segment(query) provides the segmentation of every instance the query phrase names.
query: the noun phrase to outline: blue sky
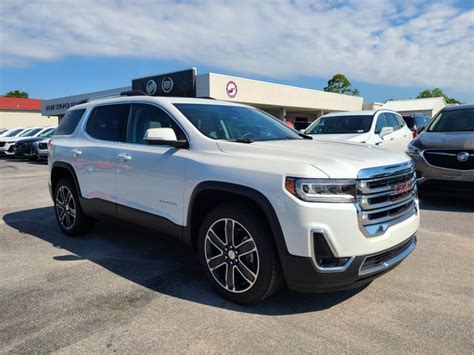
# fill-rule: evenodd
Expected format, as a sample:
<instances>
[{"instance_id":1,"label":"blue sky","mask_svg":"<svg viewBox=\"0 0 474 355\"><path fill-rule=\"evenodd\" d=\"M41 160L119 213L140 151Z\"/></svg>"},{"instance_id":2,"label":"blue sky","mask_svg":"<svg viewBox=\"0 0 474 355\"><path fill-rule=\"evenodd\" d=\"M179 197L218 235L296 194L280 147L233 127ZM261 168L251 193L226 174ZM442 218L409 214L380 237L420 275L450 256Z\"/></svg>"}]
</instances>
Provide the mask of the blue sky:
<instances>
[{"instance_id":1,"label":"blue sky","mask_svg":"<svg viewBox=\"0 0 474 355\"><path fill-rule=\"evenodd\" d=\"M469 103L474 103L474 1L407 1L385 0L260 2L250 1L208 1L152 2L144 0L124 1L64 1L60 7L53 1L28 0L0 4L0 37L0 92L19 89L29 92L31 97L50 98L129 85L132 78L197 66L198 73L215 72L322 90L333 73L345 73L367 102L415 97L421 89L440 87L449 95Z\"/></svg>"}]
</instances>

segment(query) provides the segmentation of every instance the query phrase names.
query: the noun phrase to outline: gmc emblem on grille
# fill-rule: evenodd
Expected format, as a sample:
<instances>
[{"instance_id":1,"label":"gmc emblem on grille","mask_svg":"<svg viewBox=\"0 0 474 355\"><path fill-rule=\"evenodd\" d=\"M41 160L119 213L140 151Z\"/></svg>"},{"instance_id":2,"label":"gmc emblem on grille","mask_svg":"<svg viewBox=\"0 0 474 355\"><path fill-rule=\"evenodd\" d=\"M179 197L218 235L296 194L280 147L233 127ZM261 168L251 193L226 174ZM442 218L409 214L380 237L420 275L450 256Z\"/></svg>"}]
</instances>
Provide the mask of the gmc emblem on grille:
<instances>
[{"instance_id":1,"label":"gmc emblem on grille","mask_svg":"<svg viewBox=\"0 0 474 355\"><path fill-rule=\"evenodd\" d=\"M407 182L406 182L395 185L394 189L395 195L397 195L405 193L409 191L413 188L413 184L415 184L411 181Z\"/></svg>"}]
</instances>

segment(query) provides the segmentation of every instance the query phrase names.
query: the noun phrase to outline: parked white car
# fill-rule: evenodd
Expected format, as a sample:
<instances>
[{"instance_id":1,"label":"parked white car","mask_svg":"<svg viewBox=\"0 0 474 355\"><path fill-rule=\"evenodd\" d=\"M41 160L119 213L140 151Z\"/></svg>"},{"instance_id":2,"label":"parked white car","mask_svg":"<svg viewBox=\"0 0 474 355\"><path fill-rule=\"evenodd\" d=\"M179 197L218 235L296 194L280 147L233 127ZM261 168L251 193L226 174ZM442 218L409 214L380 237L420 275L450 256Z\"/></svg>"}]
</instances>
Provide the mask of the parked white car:
<instances>
[{"instance_id":1,"label":"parked white car","mask_svg":"<svg viewBox=\"0 0 474 355\"><path fill-rule=\"evenodd\" d=\"M15 154L14 149L15 143L19 140L24 138L33 137L43 131L45 127L31 127L23 129L16 134L9 136L10 135L0 137L0 155L12 156Z\"/></svg>"},{"instance_id":2,"label":"parked white car","mask_svg":"<svg viewBox=\"0 0 474 355\"><path fill-rule=\"evenodd\" d=\"M315 139L346 141L351 142L365 143L371 145L390 150L404 152L413 138L413 134L406 124L401 115L391 110L377 110L375 111L339 112L325 115L319 118L306 129L304 133L311 136Z\"/></svg>"}]
</instances>

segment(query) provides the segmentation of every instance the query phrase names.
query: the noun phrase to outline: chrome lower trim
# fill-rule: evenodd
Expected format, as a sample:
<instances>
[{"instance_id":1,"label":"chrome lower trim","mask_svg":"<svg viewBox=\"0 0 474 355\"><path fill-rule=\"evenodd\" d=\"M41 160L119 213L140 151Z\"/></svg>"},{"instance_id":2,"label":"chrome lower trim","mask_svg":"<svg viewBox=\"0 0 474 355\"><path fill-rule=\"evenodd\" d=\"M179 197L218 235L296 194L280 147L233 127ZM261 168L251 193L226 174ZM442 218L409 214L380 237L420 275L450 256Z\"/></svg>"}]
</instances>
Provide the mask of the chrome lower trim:
<instances>
[{"instance_id":1,"label":"chrome lower trim","mask_svg":"<svg viewBox=\"0 0 474 355\"><path fill-rule=\"evenodd\" d=\"M316 257L314 249L314 241L313 234L315 233L322 234L328 245L331 251L335 257L340 258L336 254L333 246L324 229L315 228L310 230L310 246L311 258L315 267L319 272L324 273L330 273L341 272L346 271L353 261L355 257L349 257L345 264L341 266L335 267L323 267L318 264L316 260Z\"/></svg>"},{"instance_id":2,"label":"chrome lower trim","mask_svg":"<svg viewBox=\"0 0 474 355\"><path fill-rule=\"evenodd\" d=\"M379 253L373 254L365 257L359 269L359 276L366 276L372 274L381 272L400 262L404 259L415 249L417 242L416 236L412 236L413 239L411 244L404 250L401 253L377 266L366 270L361 270L367 258L371 257L375 255L387 252L396 247L383 251Z\"/></svg>"}]
</instances>

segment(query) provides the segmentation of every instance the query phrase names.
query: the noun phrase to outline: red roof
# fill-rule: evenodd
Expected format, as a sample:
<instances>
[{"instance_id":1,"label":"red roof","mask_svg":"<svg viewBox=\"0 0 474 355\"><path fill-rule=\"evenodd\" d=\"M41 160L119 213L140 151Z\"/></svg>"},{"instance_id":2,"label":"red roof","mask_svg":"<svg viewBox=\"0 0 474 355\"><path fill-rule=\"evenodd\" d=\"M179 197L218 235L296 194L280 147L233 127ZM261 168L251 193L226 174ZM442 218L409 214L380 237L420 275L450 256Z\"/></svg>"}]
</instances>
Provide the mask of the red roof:
<instances>
[{"instance_id":1,"label":"red roof","mask_svg":"<svg viewBox=\"0 0 474 355\"><path fill-rule=\"evenodd\" d=\"M19 98L9 97L0 97L0 109L7 110L14 110L37 111L41 111L41 104L42 100L40 99Z\"/></svg>"}]
</instances>

